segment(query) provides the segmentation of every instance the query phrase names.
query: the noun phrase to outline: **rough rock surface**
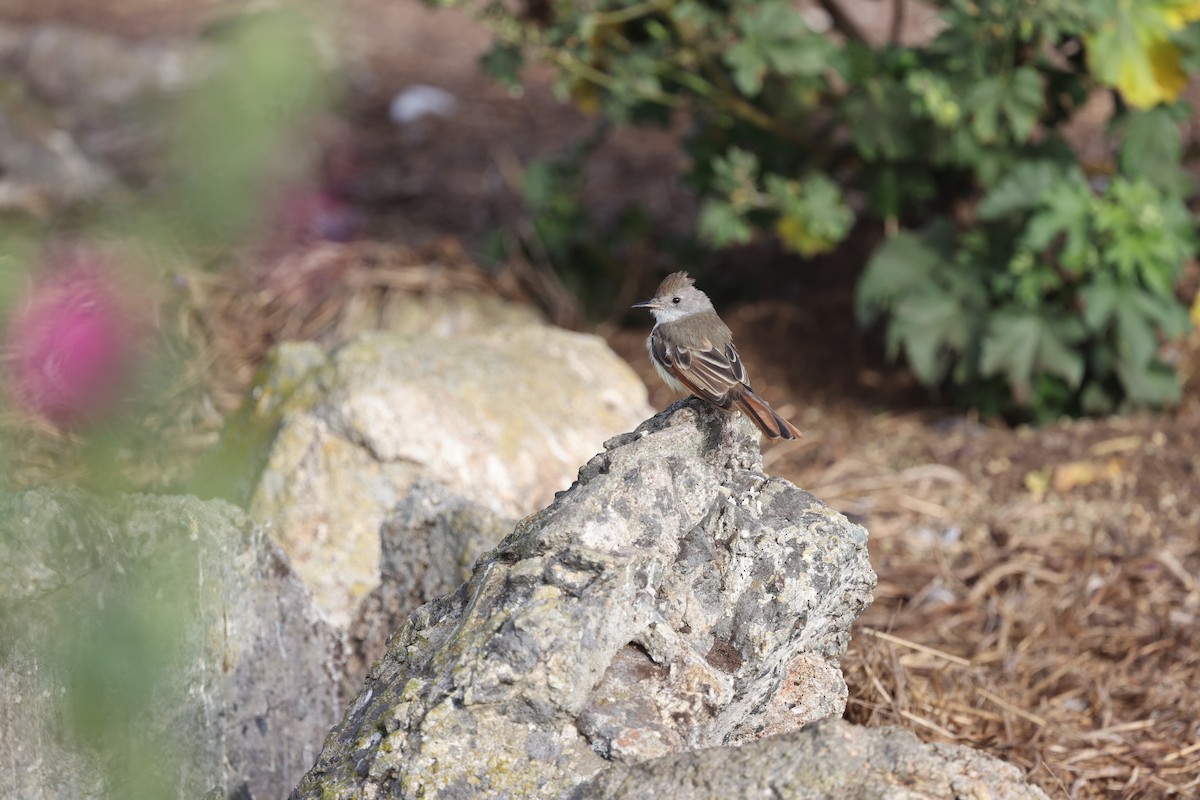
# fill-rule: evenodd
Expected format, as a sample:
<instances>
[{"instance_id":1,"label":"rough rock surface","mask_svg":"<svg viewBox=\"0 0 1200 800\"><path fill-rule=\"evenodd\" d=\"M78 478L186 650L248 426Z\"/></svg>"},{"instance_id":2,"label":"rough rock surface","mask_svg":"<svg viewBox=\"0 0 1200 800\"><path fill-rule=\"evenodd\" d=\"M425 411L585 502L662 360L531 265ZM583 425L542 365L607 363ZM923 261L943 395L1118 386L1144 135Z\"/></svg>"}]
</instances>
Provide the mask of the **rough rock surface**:
<instances>
[{"instance_id":1,"label":"rough rock surface","mask_svg":"<svg viewBox=\"0 0 1200 800\"><path fill-rule=\"evenodd\" d=\"M277 387L259 394L247 425L272 430L265 462L249 505L252 515L268 524L332 622L341 629L349 625L361 601L379 582L379 524L419 476L445 484L501 516L518 518L547 503L555 491L567 487L578 465L596 452L607 437L631 428L651 413L642 382L599 338L546 327L505 327L485 335L449 338L369 334L355 339L326 358L311 346L291 345L279 351L261 385ZM271 370L287 373L291 391L283 391Z\"/></svg>"},{"instance_id":2,"label":"rough rock surface","mask_svg":"<svg viewBox=\"0 0 1200 800\"><path fill-rule=\"evenodd\" d=\"M387 638L401 625L409 614L425 603L449 593L469 579L476 560L512 531L516 521L503 518L427 479L418 479L402 502L387 516L380 530L382 544L381 583L365 600L350 630L351 662L347 668L346 697L356 694L369 667L383 655Z\"/></svg>"},{"instance_id":3,"label":"rough rock surface","mask_svg":"<svg viewBox=\"0 0 1200 800\"><path fill-rule=\"evenodd\" d=\"M615 765L570 793L571 800L722 800L757 797L787 800L960 800L968 797L992 800L1046 800L1045 792L1025 781L1020 770L989 755L962 746L922 743L912 733L895 728L866 729L838 720L827 720L793 733L779 735L738 747L698 750L630 765Z\"/></svg>"},{"instance_id":4,"label":"rough rock surface","mask_svg":"<svg viewBox=\"0 0 1200 800\"><path fill-rule=\"evenodd\" d=\"M135 775L110 762L113 742L128 737L162 750L134 751L135 770L157 769L153 782L192 800L217 783L257 798L282 797L311 764L321 741L342 707L337 687L342 664L337 635L321 619L309 595L275 545L240 510L224 502L182 497L126 496L102 499L82 492L38 489L0 498L0 775L4 776L0 796L34 799L146 796L132 791ZM93 739L73 745L81 726ZM107 713L116 711L133 717L122 723ZM106 784L107 776L131 785Z\"/></svg>"},{"instance_id":5,"label":"rough rock surface","mask_svg":"<svg viewBox=\"0 0 1200 800\"><path fill-rule=\"evenodd\" d=\"M470 580L454 593L419 608L389 642L388 650L293 796L298 798L407 797L559 797L614 761L633 762L690 749L746 742L842 712L847 694L838 665L854 618L869 601L875 578L867 561L866 532L789 482L763 475L756 432L745 419L727 417L694 400L681 402L615 440L580 470L577 482L544 510L528 517L497 548L479 561Z\"/></svg>"}]
</instances>

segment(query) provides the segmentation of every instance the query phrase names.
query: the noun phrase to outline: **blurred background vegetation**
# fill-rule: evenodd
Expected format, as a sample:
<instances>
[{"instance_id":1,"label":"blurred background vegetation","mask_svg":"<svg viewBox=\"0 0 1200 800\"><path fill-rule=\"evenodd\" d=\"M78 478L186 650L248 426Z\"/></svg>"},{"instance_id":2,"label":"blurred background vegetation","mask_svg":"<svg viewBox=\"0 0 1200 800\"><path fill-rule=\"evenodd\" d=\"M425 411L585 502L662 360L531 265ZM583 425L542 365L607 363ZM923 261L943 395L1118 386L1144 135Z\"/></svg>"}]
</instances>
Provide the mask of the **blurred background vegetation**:
<instances>
[{"instance_id":1,"label":"blurred background vegetation","mask_svg":"<svg viewBox=\"0 0 1200 800\"><path fill-rule=\"evenodd\" d=\"M1184 0L996 0L948 0L929 4L939 12L935 34L915 43L899 38L906 3L896 3L887 38L871 37L833 4L683 0L601 4L582 13L569 4L530 4L520 13L503 3L462 1L493 25L500 39L483 62L499 80L515 83L525 58L552 64L563 96L613 121L687 125L690 181L702 203L697 226L701 239L718 248L770 234L786 250L808 259L882 226L887 237L874 248L857 288L857 314L863 326L882 324L889 356L901 356L922 385L952 402L1013 419L1046 419L1173 403L1181 397L1178 375L1159 347L1189 330L1188 305L1177 284L1195 250L1194 187L1179 126L1191 109L1180 95L1200 63L1200 4ZM543 247L564 271L587 269L574 253L579 235L558 213L538 219ZM1102 126L1111 157L1093 162L1069 141L1069 126L1088 103L1098 107L1091 124ZM538 208L551 207L545 178L524 187ZM558 194L574 193L568 175L559 169Z\"/></svg>"}]
</instances>

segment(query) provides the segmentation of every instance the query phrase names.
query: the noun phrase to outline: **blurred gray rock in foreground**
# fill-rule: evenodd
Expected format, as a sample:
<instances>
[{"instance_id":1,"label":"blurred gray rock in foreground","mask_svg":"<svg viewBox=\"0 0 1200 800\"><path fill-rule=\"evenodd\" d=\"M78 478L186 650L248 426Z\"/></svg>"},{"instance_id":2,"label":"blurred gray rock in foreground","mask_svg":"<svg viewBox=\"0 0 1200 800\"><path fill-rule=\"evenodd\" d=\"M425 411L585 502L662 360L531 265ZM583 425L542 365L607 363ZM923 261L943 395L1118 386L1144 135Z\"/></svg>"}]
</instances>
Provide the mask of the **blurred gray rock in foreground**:
<instances>
[{"instance_id":1,"label":"blurred gray rock in foreground","mask_svg":"<svg viewBox=\"0 0 1200 800\"><path fill-rule=\"evenodd\" d=\"M325 356L313 345L285 345L275 351L259 382L250 408L224 439L261 442L262 458L248 505L253 516L267 524L335 627L345 629L355 617L360 601L380 583L380 524L417 478L427 476L500 516L518 518L549 502L554 492L568 486L578 466L598 450L606 438L632 428L650 414L645 388L634 372L597 337L541 326L500 327L486 334L452 337L364 334ZM238 456L227 460L239 464L257 460Z\"/></svg>"},{"instance_id":2,"label":"blurred gray rock in foreground","mask_svg":"<svg viewBox=\"0 0 1200 800\"><path fill-rule=\"evenodd\" d=\"M420 797L561 797L603 768L697 748L748 742L842 712L847 694L839 666L853 620L869 601L876 579L867 561L866 532L789 482L762 474L757 433L745 419L727 417L694 400L681 402L611 442L579 471L578 481L544 510L528 517L495 550L480 559L470 580L453 593L419 608L389 642L388 651L293 795L297 798Z\"/></svg>"},{"instance_id":3,"label":"blurred gray rock in foreground","mask_svg":"<svg viewBox=\"0 0 1200 800\"><path fill-rule=\"evenodd\" d=\"M386 517L380 530L382 544L381 583L364 601L350 630L347 675L344 694L349 697L357 693L368 668L383 655L387 638L403 624L409 614L425 603L451 592L469 578L477 558L497 545L514 527L516 520L504 519L427 479L418 479L402 502Z\"/></svg>"},{"instance_id":4,"label":"blurred gray rock in foreground","mask_svg":"<svg viewBox=\"0 0 1200 800\"><path fill-rule=\"evenodd\" d=\"M170 797L192 800L218 784L262 800L284 796L309 766L342 705L337 693L342 658L336 633L325 624L281 552L242 511L226 503L185 497L127 496L101 498L81 492L39 489L0 497L0 773L4 778L0 796L24 799Z\"/></svg>"},{"instance_id":5,"label":"blurred gray rock in foreground","mask_svg":"<svg viewBox=\"0 0 1200 800\"><path fill-rule=\"evenodd\" d=\"M785 800L960 800L967 797L994 800L1047 800L1044 791L1026 782L1020 770L993 757L963 746L921 743L912 733L896 728L864 728L838 720L827 720L796 732L775 736L742 746L698 750L626 766L613 766L570 793L571 800L722 800L758 797Z\"/></svg>"}]
</instances>

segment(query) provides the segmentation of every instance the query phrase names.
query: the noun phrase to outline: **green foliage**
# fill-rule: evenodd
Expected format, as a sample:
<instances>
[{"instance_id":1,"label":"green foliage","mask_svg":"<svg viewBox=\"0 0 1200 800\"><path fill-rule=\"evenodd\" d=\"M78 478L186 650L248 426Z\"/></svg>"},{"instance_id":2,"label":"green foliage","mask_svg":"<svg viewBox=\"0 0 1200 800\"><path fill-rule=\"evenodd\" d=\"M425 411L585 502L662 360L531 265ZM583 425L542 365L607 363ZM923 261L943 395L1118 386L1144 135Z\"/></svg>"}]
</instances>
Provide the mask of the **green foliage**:
<instances>
[{"instance_id":1,"label":"green foliage","mask_svg":"<svg viewBox=\"0 0 1200 800\"><path fill-rule=\"evenodd\" d=\"M1189 187L1178 125L1188 112L1176 102L1189 71L1200 67L1200 3L1190 0L946 0L935 3L943 23L932 40L914 46L868 40L850 21L819 17L785 0L653 0L555 4L553 18L525 24L500 2L463 0L497 22L501 42L490 60L512 72L512 53L532 54L555 65L564 95L615 120L663 120L679 109L691 115L692 181L701 197L700 234L715 247L743 242L771 230L785 248L806 257L835 249L863 217L924 232L893 235L874 255L858 291L863 322L885 321L888 350L903 357L923 384L989 410L1042 417L1172 401L1178 393L1170 368L1156 357L1161 339L1184 331L1187 317L1172 288L1193 245L1193 225L1183 201ZM1111 164L1083 165L1062 134L1063 127L1090 96L1108 87L1118 96L1107 131L1115 157Z\"/></svg>"},{"instance_id":2,"label":"green foliage","mask_svg":"<svg viewBox=\"0 0 1200 800\"><path fill-rule=\"evenodd\" d=\"M600 125L590 137L552 158L529 162L513 187L522 200L524 219L515 226L515 233L502 229L494 230L485 246L485 257L495 261L517 258L533 265L543 285L536 287L549 315L557 323L568 327L580 324L583 317L599 318L610 314L633 248L652 234L646 216L639 207L627 208L602 229L582 202L584 168L588 157L604 139L608 126Z\"/></svg>"},{"instance_id":3,"label":"green foliage","mask_svg":"<svg viewBox=\"0 0 1200 800\"><path fill-rule=\"evenodd\" d=\"M948 385L977 402L981 385L1007 386L1017 407L1032 407L1038 416L1111 411L1120 404L1159 405L1177 400L1180 390L1169 367L1158 358L1159 336L1180 336L1188 329L1187 311L1172 293L1181 263L1196 246L1191 223L1183 204L1144 181L1117 177L1103 192L1096 193L1078 172L1056 170L1051 165L1030 162L1016 166L979 204L980 227L964 234L939 225L922 235L900 234L877 250L859 286L859 317L868 324L881 314L889 315L889 345L895 352L901 345L916 376L928 386ZM989 403L996 410L1011 410L1010 403Z\"/></svg>"}]
</instances>

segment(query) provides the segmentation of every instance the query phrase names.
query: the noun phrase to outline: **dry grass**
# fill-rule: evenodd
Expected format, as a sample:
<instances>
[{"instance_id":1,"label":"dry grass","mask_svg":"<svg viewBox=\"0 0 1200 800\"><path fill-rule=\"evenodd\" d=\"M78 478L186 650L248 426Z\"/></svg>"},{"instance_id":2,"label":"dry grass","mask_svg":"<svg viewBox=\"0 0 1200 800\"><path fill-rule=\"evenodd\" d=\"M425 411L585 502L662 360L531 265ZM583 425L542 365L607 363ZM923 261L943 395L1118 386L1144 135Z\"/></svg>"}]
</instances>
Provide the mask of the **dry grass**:
<instances>
[{"instance_id":1,"label":"dry grass","mask_svg":"<svg viewBox=\"0 0 1200 800\"><path fill-rule=\"evenodd\" d=\"M817 470L804 468L804 457L778 459L777 472L794 475L825 502L859 516L871 532L871 559L880 577L875 602L861 618L845 664L851 695L848 718L870 725L900 724L928 740L956 742L982 748L1023 767L1051 796L1089 798L1190 797L1200 793L1200 488L1194 469L1200 404L1167 417L1068 423L1036 431L984 428L965 421L942 428L917 416L879 416L863 421L859 436L875 443Z\"/></svg>"},{"instance_id":2,"label":"dry grass","mask_svg":"<svg viewBox=\"0 0 1200 800\"><path fill-rule=\"evenodd\" d=\"M461 291L485 292L515 300L522 296L515 279L507 273L494 276L483 271L467 256L456 240L442 239L419 248L365 241L347 244L321 243L263 263L251 257L236 268L189 275L186 298L179 306L178 332L196 354L201 380L214 405L225 414L237 406L270 348L280 341L312 341L327 346L345 341L359 332L396 327L412 299Z\"/></svg>"}]
</instances>

